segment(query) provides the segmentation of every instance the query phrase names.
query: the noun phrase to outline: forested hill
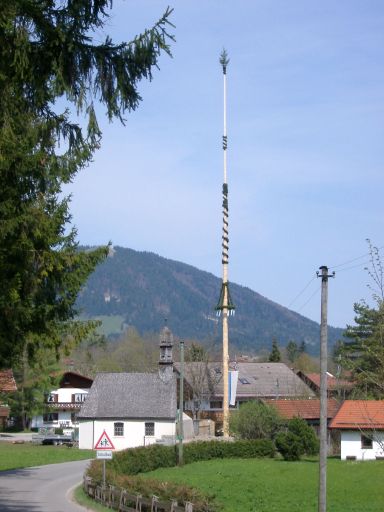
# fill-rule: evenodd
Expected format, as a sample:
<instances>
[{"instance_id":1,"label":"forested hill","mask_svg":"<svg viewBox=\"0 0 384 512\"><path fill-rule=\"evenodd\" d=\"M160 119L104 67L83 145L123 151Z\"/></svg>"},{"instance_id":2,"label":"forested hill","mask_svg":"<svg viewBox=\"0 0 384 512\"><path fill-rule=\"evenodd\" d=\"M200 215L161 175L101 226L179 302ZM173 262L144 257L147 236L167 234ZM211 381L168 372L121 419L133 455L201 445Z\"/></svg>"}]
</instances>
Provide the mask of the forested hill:
<instances>
[{"instance_id":1,"label":"forested hill","mask_svg":"<svg viewBox=\"0 0 384 512\"><path fill-rule=\"evenodd\" d=\"M214 309L217 303L221 286L221 280L213 275L183 263L167 259L148 252L138 252L131 249L116 247L114 256L109 258L92 274L78 300L78 304L84 314L91 317L102 315L119 315L125 319L125 324L135 327L140 333L158 332L167 318L174 335L179 338L208 342L220 337L220 329ZM300 343L304 340L308 346L308 351L315 355L318 351L320 325L271 301L250 289L231 283L231 294L236 307L236 315L230 318L230 338L232 350L255 353L264 348L270 348L272 338L276 337L280 346L284 346L290 339ZM329 341L332 345L342 334L342 330L330 327L329 332Z\"/></svg>"}]
</instances>

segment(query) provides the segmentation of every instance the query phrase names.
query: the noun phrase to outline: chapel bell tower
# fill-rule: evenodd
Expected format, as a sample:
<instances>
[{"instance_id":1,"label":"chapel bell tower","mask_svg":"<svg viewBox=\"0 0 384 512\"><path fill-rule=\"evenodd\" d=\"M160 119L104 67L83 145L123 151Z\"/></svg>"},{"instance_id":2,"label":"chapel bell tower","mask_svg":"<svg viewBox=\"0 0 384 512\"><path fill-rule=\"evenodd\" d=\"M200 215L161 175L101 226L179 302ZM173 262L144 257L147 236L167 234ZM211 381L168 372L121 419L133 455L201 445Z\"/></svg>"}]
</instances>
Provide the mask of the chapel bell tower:
<instances>
[{"instance_id":1,"label":"chapel bell tower","mask_svg":"<svg viewBox=\"0 0 384 512\"><path fill-rule=\"evenodd\" d=\"M171 381L173 374L173 355L172 351L173 347L173 337L172 333L169 328L165 325L160 334L160 345L159 372L160 378L164 381Z\"/></svg>"}]
</instances>

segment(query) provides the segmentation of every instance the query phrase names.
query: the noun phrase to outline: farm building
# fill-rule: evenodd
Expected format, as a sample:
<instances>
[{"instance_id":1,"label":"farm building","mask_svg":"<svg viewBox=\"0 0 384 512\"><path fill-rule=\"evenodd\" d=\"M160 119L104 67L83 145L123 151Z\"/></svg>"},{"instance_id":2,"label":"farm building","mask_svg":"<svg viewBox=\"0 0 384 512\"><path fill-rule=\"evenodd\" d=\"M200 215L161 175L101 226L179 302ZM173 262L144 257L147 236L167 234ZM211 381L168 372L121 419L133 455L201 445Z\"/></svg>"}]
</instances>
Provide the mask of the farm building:
<instances>
[{"instance_id":1,"label":"farm building","mask_svg":"<svg viewBox=\"0 0 384 512\"><path fill-rule=\"evenodd\" d=\"M342 405L330 424L329 429L340 431L340 451L342 460L372 460L384 458L384 400L346 400Z\"/></svg>"}]
</instances>

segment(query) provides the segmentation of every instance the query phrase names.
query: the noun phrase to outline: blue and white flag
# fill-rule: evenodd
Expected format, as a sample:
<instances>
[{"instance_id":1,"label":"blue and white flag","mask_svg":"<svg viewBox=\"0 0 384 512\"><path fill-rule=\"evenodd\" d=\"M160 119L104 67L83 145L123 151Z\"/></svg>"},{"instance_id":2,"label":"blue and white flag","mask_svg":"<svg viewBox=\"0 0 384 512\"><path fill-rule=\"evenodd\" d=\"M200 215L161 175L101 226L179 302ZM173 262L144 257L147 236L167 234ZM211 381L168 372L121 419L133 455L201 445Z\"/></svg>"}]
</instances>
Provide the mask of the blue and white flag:
<instances>
[{"instance_id":1,"label":"blue and white flag","mask_svg":"<svg viewBox=\"0 0 384 512\"><path fill-rule=\"evenodd\" d=\"M236 403L236 394L237 390L238 376L239 372L235 370L232 370L228 372L229 387L229 405L234 406Z\"/></svg>"}]
</instances>

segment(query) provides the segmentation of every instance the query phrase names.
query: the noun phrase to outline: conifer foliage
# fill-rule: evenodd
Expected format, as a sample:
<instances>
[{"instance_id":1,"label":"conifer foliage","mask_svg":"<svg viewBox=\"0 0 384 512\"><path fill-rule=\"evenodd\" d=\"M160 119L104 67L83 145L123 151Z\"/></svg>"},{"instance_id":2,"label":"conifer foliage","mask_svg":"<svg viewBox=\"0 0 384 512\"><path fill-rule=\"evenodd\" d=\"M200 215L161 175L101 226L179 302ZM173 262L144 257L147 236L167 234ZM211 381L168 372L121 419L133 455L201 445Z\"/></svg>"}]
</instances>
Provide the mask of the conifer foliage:
<instances>
[{"instance_id":1,"label":"conifer foliage","mask_svg":"<svg viewBox=\"0 0 384 512\"><path fill-rule=\"evenodd\" d=\"M346 339L340 346L338 351L340 355L343 366L352 372L352 378L355 384L354 389L354 396L361 398L367 398L384 399L384 270L381 255L378 248L372 245L371 241L367 240L369 246L370 264L366 269L371 279L368 287L372 293L373 307L363 301L354 304L355 320L355 325L348 325L344 335Z\"/></svg>"},{"instance_id":2,"label":"conifer foliage","mask_svg":"<svg viewBox=\"0 0 384 512\"><path fill-rule=\"evenodd\" d=\"M72 321L76 313L74 304L79 291L94 268L107 255L108 247L90 251L78 251L75 230L70 228L69 199L62 197L62 186L72 181L78 171L88 164L102 140L93 104L100 102L105 107L108 118L122 120L125 113L136 109L141 99L137 88L140 79L152 79L152 71L162 53L170 54L169 42L174 38L168 33L170 10L151 28L129 42L115 44L108 36L102 44L93 41L94 30L103 28L108 19L108 11L112 5L112 0L2 0L0 8L0 330L0 367L11 365L23 356L32 361L38 350L45 347L56 351L82 338L92 326ZM85 129L72 120L79 114L86 117ZM68 106L64 111L56 111L58 98Z\"/></svg>"}]
</instances>

